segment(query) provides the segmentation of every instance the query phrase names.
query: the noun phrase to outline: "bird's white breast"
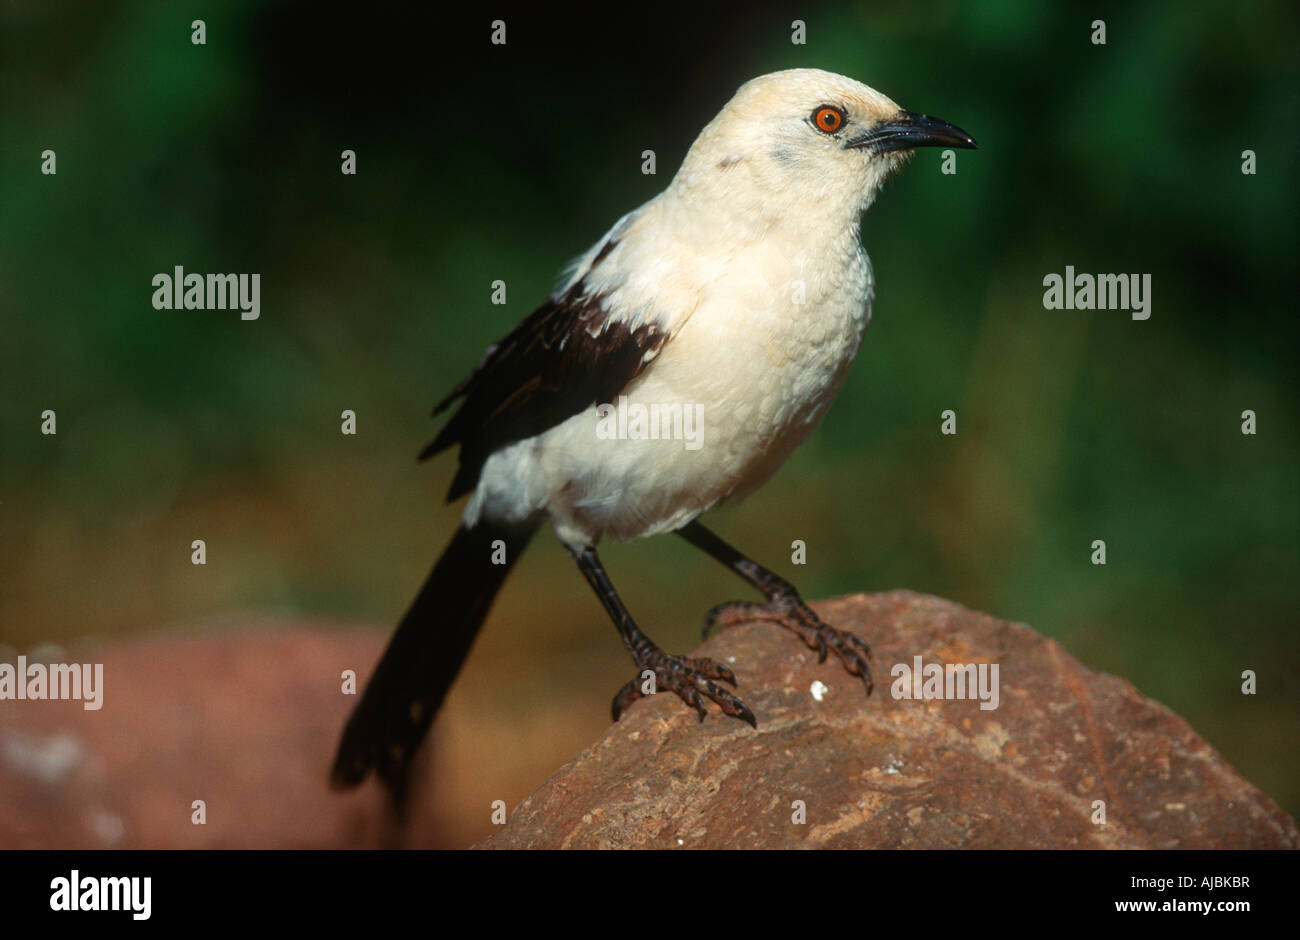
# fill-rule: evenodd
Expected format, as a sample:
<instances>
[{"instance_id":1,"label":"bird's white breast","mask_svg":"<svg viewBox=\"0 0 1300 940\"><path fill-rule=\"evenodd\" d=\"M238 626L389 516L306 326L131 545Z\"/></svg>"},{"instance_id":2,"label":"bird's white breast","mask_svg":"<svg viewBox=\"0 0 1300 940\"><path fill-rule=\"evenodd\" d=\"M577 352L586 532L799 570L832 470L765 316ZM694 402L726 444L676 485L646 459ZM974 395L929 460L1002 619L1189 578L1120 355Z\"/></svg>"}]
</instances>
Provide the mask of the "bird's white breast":
<instances>
[{"instance_id":1,"label":"bird's white breast","mask_svg":"<svg viewBox=\"0 0 1300 940\"><path fill-rule=\"evenodd\" d=\"M631 220L609 260L637 274L618 281L610 299L627 316L656 316L674 332L658 356L625 391L627 409L679 406L702 418L693 450L684 439L609 438L601 434L600 416L594 406L535 437L510 445L490 457L465 515L471 525L481 513L496 519L516 519L541 511L549 514L561 539L572 544L594 544L603 534L621 540L677 529L722 500L743 497L766 481L812 430L833 401L859 348L870 314L873 274L854 227L825 239L769 235L708 244L687 234L667 247L639 237L641 219ZM655 223L653 203L642 209Z\"/></svg>"}]
</instances>

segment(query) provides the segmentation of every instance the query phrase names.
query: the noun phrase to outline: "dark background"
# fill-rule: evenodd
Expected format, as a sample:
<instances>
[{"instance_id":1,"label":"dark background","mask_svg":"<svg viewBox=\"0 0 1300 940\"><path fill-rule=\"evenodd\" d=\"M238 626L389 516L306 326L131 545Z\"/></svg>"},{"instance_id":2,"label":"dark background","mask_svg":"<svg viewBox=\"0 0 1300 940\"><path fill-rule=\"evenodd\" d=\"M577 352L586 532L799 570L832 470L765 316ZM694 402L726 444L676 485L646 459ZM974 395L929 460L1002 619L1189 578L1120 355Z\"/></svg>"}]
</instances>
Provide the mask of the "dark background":
<instances>
[{"instance_id":1,"label":"dark background","mask_svg":"<svg viewBox=\"0 0 1300 940\"><path fill-rule=\"evenodd\" d=\"M693 4L620 4L582 12L495 9L469 14L368 2L338 12L318 3L4 3L0 16L0 642L21 652L40 642L237 628L245 619L392 624L447 538L461 507L441 505L454 457L417 466L413 456L435 431L427 409L554 285L557 273L620 216L665 187L694 136L745 79L781 68L811 66L841 72L969 130L981 144L942 176L939 151L924 151L882 194L862 226L878 279L875 315L856 368L821 429L757 497L711 517L722 535L793 579L808 597L905 586L1033 625L1093 668L1120 675L1177 712L1293 814L1299 810L1297 621L1300 563L1296 396L1297 12L1286 2L1043 5L1027 1L755 5L730 13ZM446 746L463 755L464 791L491 779L518 800L605 727L608 698L632 673L615 633L564 552L542 537L506 589L451 702ZM606 548L609 571L649 633L671 651L692 648L704 610L744 591L722 570L674 538ZM192 272L260 272L262 319L245 324L234 311L154 311L150 279L179 265ZM1042 278L1069 265L1080 271L1152 274L1152 319L1136 323L1123 311L1044 311ZM940 411L958 411L958 436L939 435ZM507 19L507 46L488 44L492 19ZM343 408L358 412L358 436L338 433ZM794 538L809 543L806 567L788 564ZM190 565L192 539L207 539L208 565ZM207 46L190 45L191 19L206 19ZM45 408L58 411L58 436L38 433ZM1241 695L1241 671L1259 672L1259 695ZM339 174L341 150L357 151L358 175ZM508 306L488 302L494 279L509 283ZM43 149L57 151L57 176L39 174ZM642 150L658 153L658 176L641 175ZM1092 540L1107 541L1108 565L1090 564ZM1242 410L1258 413L1258 435L1240 434ZM792 19L807 22L807 45L790 44ZM1091 44L1091 21L1106 20L1107 45ZM1240 173L1242 150L1257 152L1257 175Z\"/></svg>"}]
</instances>

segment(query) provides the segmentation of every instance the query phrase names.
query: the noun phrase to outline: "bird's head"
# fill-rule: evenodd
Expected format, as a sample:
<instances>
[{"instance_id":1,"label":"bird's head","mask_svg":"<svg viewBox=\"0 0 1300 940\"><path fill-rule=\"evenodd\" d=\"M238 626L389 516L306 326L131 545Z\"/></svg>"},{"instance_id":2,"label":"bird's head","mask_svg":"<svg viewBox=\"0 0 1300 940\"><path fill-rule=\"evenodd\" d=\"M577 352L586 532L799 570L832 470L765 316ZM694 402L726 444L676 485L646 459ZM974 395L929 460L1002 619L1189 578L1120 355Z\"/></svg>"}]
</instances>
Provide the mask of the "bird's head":
<instances>
[{"instance_id":1,"label":"bird's head","mask_svg":"<svg viewBox=\"0 0 1300 940\"><path fill-rule=\"evenodd\" d=\"M970 135L946 121L905 110L884 95L859 82L837 74L813 69L797 69L766 74L745 83L693 143L675 182L692 199L706 203L729 202L732 210L764 217L825 213L826 221L855 218L870 205L885 179L919 147L976 148Z\"/></svg>"}]
</instances>

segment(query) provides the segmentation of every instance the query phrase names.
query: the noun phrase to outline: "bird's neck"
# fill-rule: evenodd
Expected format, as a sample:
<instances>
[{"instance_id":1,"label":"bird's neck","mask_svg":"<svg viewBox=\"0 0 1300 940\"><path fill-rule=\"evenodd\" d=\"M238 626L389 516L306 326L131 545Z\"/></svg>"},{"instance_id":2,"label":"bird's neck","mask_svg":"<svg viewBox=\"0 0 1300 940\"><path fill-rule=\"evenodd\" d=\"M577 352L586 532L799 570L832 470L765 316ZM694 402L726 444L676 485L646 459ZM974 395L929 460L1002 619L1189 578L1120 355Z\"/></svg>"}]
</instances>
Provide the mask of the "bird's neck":
<instances>
[{"instance_id":1,"label":"bird's neck","mask_svg":"<svg viewBox=\"0 0 1300 940\"><path fill-rule=\"evenodd\" d=\"M862 206L839 203L818 205L814 208L787 198L766 198L752 190L741 187L738 192L718 192L716 187L702 185L688 177L679 176L661 196L660 208L679 238L710 252L734 252L756 244L788 243L803 252L826 253L831 256L848 254L858 249Z\"/></svg>"}]
</instances>

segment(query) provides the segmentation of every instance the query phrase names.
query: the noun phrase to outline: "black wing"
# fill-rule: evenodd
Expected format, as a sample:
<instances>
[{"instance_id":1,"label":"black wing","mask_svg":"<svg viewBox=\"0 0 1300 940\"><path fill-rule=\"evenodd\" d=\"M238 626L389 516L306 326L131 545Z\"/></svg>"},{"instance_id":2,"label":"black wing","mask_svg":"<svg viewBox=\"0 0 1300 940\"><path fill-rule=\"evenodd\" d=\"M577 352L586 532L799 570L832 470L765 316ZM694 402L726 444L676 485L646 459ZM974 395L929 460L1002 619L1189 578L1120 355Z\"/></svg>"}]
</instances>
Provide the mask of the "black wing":
<instances>
[{"instance_id":1,"label":"black wing","mask_svg":"<svg viewBox=\"0 0 1300 940\"><path fill-rule=\"evenodd\" d=\"M474 489L486 459L504 445L542 433L594 404L612 401L645 367L670 336L650 323L633 328L610 318L600 296L585 296L581 280L561 296L547 300L503 339L489 347L481 361L434 409L435 416L460 397L465 399L428 447L420 453L421 461L459 442L459 467L447 496L449 502Z\"/></svg>"}]
</instances>

